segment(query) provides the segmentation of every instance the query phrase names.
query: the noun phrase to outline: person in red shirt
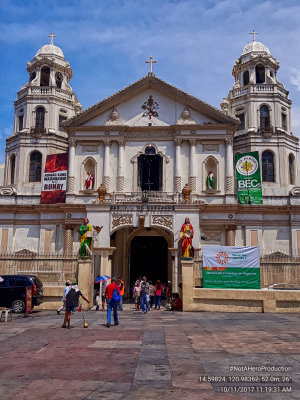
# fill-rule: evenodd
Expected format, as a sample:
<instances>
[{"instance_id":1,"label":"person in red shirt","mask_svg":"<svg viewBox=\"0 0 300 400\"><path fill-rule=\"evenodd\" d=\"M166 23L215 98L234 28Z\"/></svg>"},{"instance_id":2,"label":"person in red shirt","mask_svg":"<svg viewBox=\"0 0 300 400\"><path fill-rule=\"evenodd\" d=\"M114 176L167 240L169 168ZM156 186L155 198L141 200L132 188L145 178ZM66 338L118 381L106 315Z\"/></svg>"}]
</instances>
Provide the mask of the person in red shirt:
<instances>
[{"instance_id":1,"label":"person in red shirt","mask_svg":"<svg viewBox=\"0 0 300 400\"><path fill-rule=\"evenodd\" d=\"M120 291L119 287L116 283L116 278L112 278L111 280L111 284L107 286L105 290L105 294L107 305L107 322L106 326L109 328L111 325L111 314L113 309L114 322L114 326L119 324L118 317L118 302L114 302L112 298L114 292L116 289L118 293L120 296Z\"/></svg>"},{"instance_id":2,"label":"person in red shirt","mask_svg":"<svg viewBox=\"0 0 300 400\"><path fill-rule=\"evenodd\" d=\"M121 276L119 276L118 279L118 284L120 291L120 295L121 299L119 305L119 311L123 311L123 304L124 288L124 281L123 281Z\"/></svg>"}]
</instances>

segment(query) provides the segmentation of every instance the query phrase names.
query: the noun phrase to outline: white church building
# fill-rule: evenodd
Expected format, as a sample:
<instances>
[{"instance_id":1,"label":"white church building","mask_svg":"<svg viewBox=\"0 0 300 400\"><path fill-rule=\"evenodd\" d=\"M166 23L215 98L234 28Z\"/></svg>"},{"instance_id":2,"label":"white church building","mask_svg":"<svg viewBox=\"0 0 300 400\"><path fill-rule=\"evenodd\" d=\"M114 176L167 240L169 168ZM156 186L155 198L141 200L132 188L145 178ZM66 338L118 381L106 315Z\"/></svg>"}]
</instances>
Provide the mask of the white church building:
<instances>
[{"instance_id":1,"label":"white church building","mask_svg":"<svg viewBox=\"0 0 300 400\"><path fill-rule=\"evenodd\" d=\"M180 278L180 259L178 248L181 227L188 216L194 229L193 247L197 250L203 245L215 245L260 246L261 254L273 254L300 255L300 190L298 164L299 140L291 131L291 102L288 91L277 79L279 64L265 45L255 40L245 46L233 67L234 86L218 109L158 78L152 71L152 57L150 61L150 73L84 111L71 86L72 70L61 49L54 44L52 34L51 41L39 49L33 59L27 63L28 80L17 94L13 132L6 140L4 178L0 185L0 235L1 253L12 253L27 249L34 253L54 253L77 252L80 244L78 228L86 216L93 226L103 226L94 243L95 275L111 271L112 275L122 275L127 284L145 273L150 279L172 280L176 288ZM238 204L235 181L234 154L259 151L263 197L263 205ZM41 204L41 190L47 154L68 153L68 180L65 203L57 204ZM214 187L207 184L208 173L213 177ZM184 187L188 188L189 193L183 192Z\"/></svg>"}]
</instances>

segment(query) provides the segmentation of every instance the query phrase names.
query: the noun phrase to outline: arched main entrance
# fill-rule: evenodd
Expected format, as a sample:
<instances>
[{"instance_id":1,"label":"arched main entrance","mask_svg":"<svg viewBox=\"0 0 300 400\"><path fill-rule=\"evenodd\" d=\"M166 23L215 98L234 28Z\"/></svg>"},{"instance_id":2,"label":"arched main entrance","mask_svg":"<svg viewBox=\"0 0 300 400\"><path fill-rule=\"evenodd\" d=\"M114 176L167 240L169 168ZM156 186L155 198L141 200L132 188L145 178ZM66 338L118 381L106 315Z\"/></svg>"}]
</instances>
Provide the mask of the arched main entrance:
<instances>
[{"instance_id":1,"label":"arched main entrance","mask_svg":"<svg viewBox=\"0 0 300 400\"><path fill-rule=\"evenodd\" d=\"M130 269L129 273L130 281L131 286L139 276L147 276L148 280L156 282L158 279L166 283L168 280L168 242L161 236L137 236L132 239L130 249Z\"/></svg>"}]
</instances>

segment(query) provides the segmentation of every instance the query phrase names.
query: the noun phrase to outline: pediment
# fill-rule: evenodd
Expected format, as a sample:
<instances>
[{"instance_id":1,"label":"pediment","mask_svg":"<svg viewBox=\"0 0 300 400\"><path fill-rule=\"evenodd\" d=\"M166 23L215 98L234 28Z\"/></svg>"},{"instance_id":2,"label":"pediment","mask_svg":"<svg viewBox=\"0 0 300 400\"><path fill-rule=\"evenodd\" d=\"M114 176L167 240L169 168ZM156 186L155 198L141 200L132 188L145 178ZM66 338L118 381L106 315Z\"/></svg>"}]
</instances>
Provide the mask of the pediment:
<instances>
[{"instance_id":1,"label":"pediment","mask_svg":"<svg viewBox=\"0 0 300 400\"><path fill-rule=\"evenodd\" d=\"M66 129L76 127L127 126L131 127L157 126L208 125L227 125L236 126L238 121L226 115L222 111L217 109L179 89L166 83L152 74L147 75L147 76L89 108L73 118L68 120L64 125Z\"/></svg>"}]
</instances>

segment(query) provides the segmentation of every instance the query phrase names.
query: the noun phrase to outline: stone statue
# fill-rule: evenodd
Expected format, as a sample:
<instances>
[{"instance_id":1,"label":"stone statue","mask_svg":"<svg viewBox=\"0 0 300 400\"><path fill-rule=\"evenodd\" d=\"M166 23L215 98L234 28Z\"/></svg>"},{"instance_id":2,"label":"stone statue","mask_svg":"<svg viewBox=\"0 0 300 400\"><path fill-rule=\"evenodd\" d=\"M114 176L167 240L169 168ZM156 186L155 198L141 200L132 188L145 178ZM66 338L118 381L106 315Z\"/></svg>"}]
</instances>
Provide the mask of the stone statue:
<instances>
[{"instance_id":1,"label":"stone statue","mask_svg":"<svg viewBox=\"0 0 300 400\"><path fill-rule=\"evenodd\" d=\"M89 219L85 218L83 222L83 226L82 224L79 229L80 236L81 234L80 241L81 241L80 248L80 253L79 257L80 259L84 259L91 258L91 251L93 240L93 229L91 225L89 223Z\"/></svg>"},{"instance_id":2,"label":"stone statue","mask_svg":"<svg viewBox=\"0 0 300 400\"><path fill-rule=\"evenodd\" d=\"M215 181L213 173L210 169L208 172L208 173L206 181L207 190L214 190L215 188Z\"/></svg>"},{"instance_id":3,"label":"stone statue","mask_svg":"<svg viewBox=\"0 0 300 400\"><path fill-rule=\"evenodd\" d=\"M85 185L86 189L93 189L94 185L94 177L92 173L90 172L92 171L88 171L87 175L85 179Z\"/></svg>"}]
</instances>

